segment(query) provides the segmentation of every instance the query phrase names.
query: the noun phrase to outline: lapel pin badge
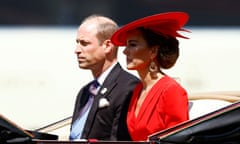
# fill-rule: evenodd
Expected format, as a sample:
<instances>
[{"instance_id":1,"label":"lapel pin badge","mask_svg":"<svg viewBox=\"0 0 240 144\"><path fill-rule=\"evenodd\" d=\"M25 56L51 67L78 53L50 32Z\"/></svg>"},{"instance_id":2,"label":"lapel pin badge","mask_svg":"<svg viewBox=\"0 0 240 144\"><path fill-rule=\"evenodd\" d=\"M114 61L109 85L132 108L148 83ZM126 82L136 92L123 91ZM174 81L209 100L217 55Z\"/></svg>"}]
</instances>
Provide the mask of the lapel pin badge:
<instances>
[{"instance_id":1,"label":"lapel pin badge","mask_svg":"<svg viewBox=\"0 0 240 144\"><path fill-rule=\"evenodd\" d=\"M104 94L107 92L107 88L103 88L100 93L103 95Z\"/></svg>"}]
</instances>

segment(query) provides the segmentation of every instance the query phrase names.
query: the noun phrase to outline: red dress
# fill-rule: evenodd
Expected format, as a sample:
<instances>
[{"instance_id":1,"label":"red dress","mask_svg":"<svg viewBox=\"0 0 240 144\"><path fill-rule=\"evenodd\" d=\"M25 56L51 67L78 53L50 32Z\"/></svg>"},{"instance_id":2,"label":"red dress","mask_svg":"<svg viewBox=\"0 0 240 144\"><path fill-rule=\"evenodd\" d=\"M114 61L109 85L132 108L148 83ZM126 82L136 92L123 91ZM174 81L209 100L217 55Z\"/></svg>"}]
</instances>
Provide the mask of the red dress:
<instances>
[{"instance_id":1,"label":"red dress","mask_svg":"<svg viewBox=\"0 0 240 144\"><path fill-rule=\"evenodd\" d=\"M148 136L154 133L173 126L189 119L188 110L188 99L186 90L180 86L177 82L168 76L164 76L152 87L141 106L137 118L135 115L135 110L138 98L140 93L142 89L142 83L138 84L134 90L133 94L128 111L127 120L128 129L131 136L132 140L136 141L147 140Z\"/></svg>"}]
</instances>

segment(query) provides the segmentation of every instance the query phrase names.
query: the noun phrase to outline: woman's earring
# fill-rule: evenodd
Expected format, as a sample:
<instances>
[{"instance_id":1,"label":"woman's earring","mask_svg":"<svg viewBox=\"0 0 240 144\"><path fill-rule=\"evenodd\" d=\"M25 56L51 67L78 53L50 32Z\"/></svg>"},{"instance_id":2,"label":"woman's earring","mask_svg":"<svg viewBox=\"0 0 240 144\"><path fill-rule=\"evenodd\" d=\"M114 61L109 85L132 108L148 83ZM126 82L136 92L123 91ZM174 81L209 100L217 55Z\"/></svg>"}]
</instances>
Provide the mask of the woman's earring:
<instances>
[{"instance_id":1,"label":"woman's earring","mask_svg":"<svg viewBox=\"0 0 240 144\"><path fill-rule=\"evenodd\" d=\"M153 73L158 71L158 68L155 62L153 61L152 60L149 66L149 71Z\"/></svg>"}]
</instances>

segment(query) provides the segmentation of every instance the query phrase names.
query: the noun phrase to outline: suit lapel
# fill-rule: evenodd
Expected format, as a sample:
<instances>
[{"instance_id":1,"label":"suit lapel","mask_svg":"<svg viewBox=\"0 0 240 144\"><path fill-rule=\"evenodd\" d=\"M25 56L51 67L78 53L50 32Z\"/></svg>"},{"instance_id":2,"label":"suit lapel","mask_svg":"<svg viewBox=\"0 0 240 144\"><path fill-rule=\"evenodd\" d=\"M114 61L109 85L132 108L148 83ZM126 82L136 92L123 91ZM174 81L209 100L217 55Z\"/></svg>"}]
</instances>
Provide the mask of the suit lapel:
<instances>
[{"instance_id":1,"label":"suit lapel","mask_svg":"<svg viewBox=\"0 0 240 144\"><path fill-rule=\"evenodd\" d=\"M99 91L97 95L97 97L106 97L108 99L112 99L109 96L109 94L112 90L117 84L117 79L122 69L119 63L118 62L108 75L104 81L104 82Z\"/></svg>"},{"instance_id":2,"label":"suit lapel","mask_svg":"<svg viewBox=\"0 0 240 144\"><path fill-rule=\"evenodd\" d=\"M98 93L95 98L91 109L88 116L86 125L85 125L83 133L87 138L88 136L88 135L90 131L92 126L97 112L99 107L99 100L104 97L110 101L111 99L110 95L109 94L112 90L117 84L117 81L116 81L122 69L119 63L112 69L112 70L109 74L104 81L103 85L101 87L98 92Z\"/></svg>"}]
</instances>

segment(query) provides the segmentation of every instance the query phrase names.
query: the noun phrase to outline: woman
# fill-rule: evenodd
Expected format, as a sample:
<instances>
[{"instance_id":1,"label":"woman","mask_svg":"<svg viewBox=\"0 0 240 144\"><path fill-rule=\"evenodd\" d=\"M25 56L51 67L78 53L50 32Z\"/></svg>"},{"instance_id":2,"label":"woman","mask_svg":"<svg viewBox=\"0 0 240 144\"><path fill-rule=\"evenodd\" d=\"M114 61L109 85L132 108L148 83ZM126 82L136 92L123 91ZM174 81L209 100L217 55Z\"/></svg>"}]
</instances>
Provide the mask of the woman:
<instances>
[{"instance_id":1,"label":"woman","mask_svg":"<svg viewBox=\"0 0 240 144\"><path fill-rule=\"evenodd\" d=\"M123 52L126 56L127 64L127 69L132 70L136 70L141 81L135 88L128 110L127 121L128 129L131 136L132 140L136 141L147 140L148 136L154 133L173 126L189 119L188 110L188 99L186 90L177 82L172 78L163 72L162 69L168 69L174 66L179 55L179 43L176 37L187 38L176 32L179 30L185 30L181 28L188 20L188 14L181 12L169 12L146 17L127 24L114 33L111 39L114 44L118 46L126 46Z\"/></svg>"}]
</instances>

